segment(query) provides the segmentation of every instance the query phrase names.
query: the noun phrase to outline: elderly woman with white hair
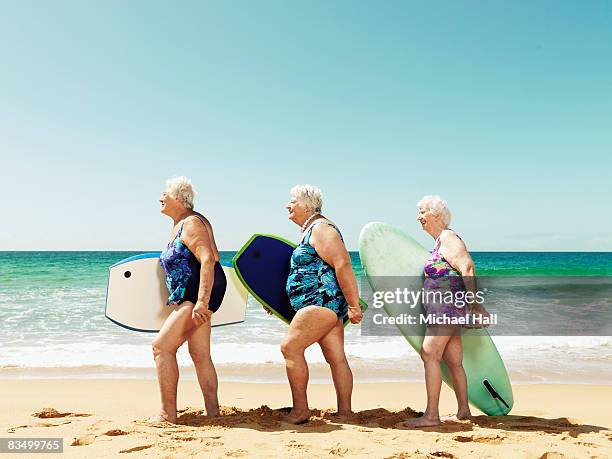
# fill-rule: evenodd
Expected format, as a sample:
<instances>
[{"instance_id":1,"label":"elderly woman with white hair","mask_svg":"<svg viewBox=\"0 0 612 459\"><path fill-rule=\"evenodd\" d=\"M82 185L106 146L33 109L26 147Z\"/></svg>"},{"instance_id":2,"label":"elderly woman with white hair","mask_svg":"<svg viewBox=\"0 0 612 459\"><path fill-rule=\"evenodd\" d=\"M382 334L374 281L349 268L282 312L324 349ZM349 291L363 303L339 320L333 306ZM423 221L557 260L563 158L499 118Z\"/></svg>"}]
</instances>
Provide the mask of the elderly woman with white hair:
<instances>
[{"instance_id":1,"label":"elderly woman with white hair","mask_svg":"<svg viewBox=\"0 0 612 459\"><path fill-rule=\"evenodd\" d=\"M307 398L308 368L304 355L305 349L314 343L318 343L331 369L337 400L339 415L351 415L351 399L353 384L353 377L344 352L344 318L347 314L352 323L358 323L362 317L356 279L352 270L350 258L340 232L334 223L322 215L322 194L318 188L309 185L295 186L291 191L291 199L286 206L290 219L302 229L302 238L292 255L286 289L290 302L296 313L281 344L281 349L286 362L286 370L292 393L293 407L284 420L296 424L307 422L310 416Z\"/></svg>"},{"instance_id":2,"label":"elderly woman with white hair","mask_svg":"<svg viewBox=\"0 0 612 459\"><path fill-rule=\"evenodd\" d=\"M182 176L168 180L160 199L161 212L171 218L173 222L170 240L160 256L160 262L165 272L167 286L170 294L167 303L173 309L152 344L153 353L156 365L161 398L161 408L159 414L150 420L176 422L177 416L177 390L179 373L176 355L178 348L187 341L190 355L194 363L198 381L202 390L207 416L219 415L217 392L217 377L210 353L211 316L220 306L226 287L226 281L210 222L202 215L194 211L193 200L195 193L190 180Z\"/></svg>"},{"instance_id":3,"label":"elderly woman with white hair","mask_svg":"<svg viewBox=\"0 0 612 459\"><path fill-rule=\"evenodd\" d=\"M437 318L428 325L420 355L424 363L427 398L427 408L422 416L405 422L404 426L414 428L434 426L440 424L439 405L442 377L440 364L443 359L450 372L458 405L457 416L449 416L448 419L466 419L471 417L468 401L466 376L462 363L461 325L453 325L463 323L467 325L471 316L488 314L481 304L473 302L468 312L463 303L447 302L441 301L442 296L429 295L427 293L451 291L453 299L458 291L467 299L465 292L472 292L471 298L476 298L476 283L474 263L463 240L449 227L451 216L447 203L438 196L429 196L422 198L418 203L418 220L422 227L435 241L433 250L424 267L424 285L423 306L427 315Z\"/></svg>"}]
</instances>

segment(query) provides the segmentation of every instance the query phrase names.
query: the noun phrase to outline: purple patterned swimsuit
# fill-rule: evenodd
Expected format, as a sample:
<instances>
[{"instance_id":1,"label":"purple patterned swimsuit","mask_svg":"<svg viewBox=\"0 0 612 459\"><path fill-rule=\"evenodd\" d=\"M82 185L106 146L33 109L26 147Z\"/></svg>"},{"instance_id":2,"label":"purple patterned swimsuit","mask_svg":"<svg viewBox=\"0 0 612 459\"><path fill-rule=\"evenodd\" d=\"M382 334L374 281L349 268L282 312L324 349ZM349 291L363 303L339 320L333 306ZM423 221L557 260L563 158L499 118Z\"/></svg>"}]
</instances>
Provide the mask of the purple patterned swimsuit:
<instances>
[{"instance_id":1,"label":"purple patterned swimsuit","mask_svg":"<svg viewBox=\"0 0 612 459\"><path fill-rule=\"evenodd\" d=\"M424 294L423 305L426 314L434 314L437 316L444 316L448 318L464 318L468 312L466 306L460 307L455 305L453 300L450 296L466 290L461 274L446 261L442 255L438 252L440 241L438 236L430 257L426 262L424 266L424 272L425 278L423 286Z\"/></svg>"}]
</instances>

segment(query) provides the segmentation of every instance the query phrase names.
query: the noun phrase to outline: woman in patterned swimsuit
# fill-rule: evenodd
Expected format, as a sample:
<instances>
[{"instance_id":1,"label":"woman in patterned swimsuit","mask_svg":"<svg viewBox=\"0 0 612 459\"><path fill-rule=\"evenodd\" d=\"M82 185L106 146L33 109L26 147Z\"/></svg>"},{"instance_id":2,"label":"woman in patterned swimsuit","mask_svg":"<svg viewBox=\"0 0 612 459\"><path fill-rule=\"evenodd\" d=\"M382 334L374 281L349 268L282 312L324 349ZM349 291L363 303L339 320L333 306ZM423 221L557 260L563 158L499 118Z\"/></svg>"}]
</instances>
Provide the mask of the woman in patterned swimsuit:
<instances>
[{"instance_id":1,"label":"woman in patterned swimsuit","mask_svg":"<svg viewBox=\"0 0 612 459\"><path fill-rule=\"evenodd\" d=\"M482 305L473 304L468 312L462 304L442 302L434 296L428 298L427 293L436 292L450 292L454 295L458 292L470 291L476 294L476 286L474 264L463 241L448 227L450 223L450 212L445 201L438 196L425 196L417 205L419 210L417 219L424 230L435 239L434 248L424 267L425 280L423 287L425 294L423 304L426 313L447 318L464 318L471 314L488 314ZM440 421L438 405L442 379L440 364L443 359L450 372L458 404L457 416L451 416L446 419L466 419L471 417L468 401L466 376L462 363L462 348L460 332L461 325L428 325L421 351L421 357L424 363L427 394L427 407L423 416L404 422L405 427L415 428L439 425Z\"/></svg>"},{"instance_id":2,"label":"woman in patterned swimsuit","mask_svg":"<svg viewBox=\"0 0 612 459\"><path fill-rule=\"evenodd\" d=\"M176 354L179 347L187 340L190 355L194 363L198 380L203 394L207 415L215 417L219 413L217 393L217 375L210 356L211 316L221 304L226 287L225 276L219 262L220 257L215 242L211 225L207 219L193 210L194 191L190 181L185 177L177 177L166 182L166 187L160 199L161 212L174 220L170 241L160 256L160 262L166 274L166 282L170 294L168 305L174 309L165 321L160 331L153 341L152 348L157 370L161 399L161 408L159 414L149 420L177 422L177 388L179 375Z\"/></svg>"},{"instance_id":3,"label":"woman in patterned swimsuit","mask_svg":"<svg viewBox=\"0 0 612 459\"><path fill-rule=\"evenodd\" d=\"M307 422L310 416L307 398L308 368L304 355L305 349L317 342L330 366L337 397L338 415L349 415L351 411L351 399L353 383L352 374L344 353L344 319L347 315L352 323L358 323L362 317L356 280L351 265L350 258L339 231L334 224L321 215L322 199L320 189L309 185L294 187L291 191L291 199L286 207L289 213L289 219L302 228L302 240L293 253L286 288L292 306L296 313L281 344L281 350L286 360L286 370L292 392L293 406L285 421L296 424Z\"/></svg>"}]
</instances>

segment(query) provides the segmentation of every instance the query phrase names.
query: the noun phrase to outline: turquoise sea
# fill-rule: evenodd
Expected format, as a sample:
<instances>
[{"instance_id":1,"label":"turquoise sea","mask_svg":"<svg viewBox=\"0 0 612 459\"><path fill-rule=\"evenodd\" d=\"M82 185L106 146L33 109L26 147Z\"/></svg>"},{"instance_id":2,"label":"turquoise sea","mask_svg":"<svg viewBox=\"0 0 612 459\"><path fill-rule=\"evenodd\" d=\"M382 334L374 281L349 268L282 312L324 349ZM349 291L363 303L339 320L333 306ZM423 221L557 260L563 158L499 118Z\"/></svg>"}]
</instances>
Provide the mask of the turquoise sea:
<instances>
[{"instance_id":1,"label":"turquoise sea","mask_svg":"<svg viewBox=\"0 0 612 459\"><path fill-rule=\"evenodd\" d=\"M108 267L118 261L141 252L0 252L0 318L4 330L0 337L0 378L41 377L154 377L154 366L150 350L151 334L129 331L115 325L105 318L104 311ZM558 337L493 337L514 382L566 382L605 383L612 379L612 337ZM250 298L245 323L213 329L212 353L221 380L283 381L285 377L282 357L278 346L286 326L275 318L266 316L254 298ZM479 276L612 276L612 253L542 253L474 252L473 256ZM362 337L358 326L348 326L346 338L346 351L358 381L421 381L422 373L420 359L401 337ZM312 347L306 356L312 364L311 376L314 382L329 381L329 374L320 351ZM194 376L186 350L181 348L178 355L181 369L187 379ZM363 272L357 252L351 252L355 274L362 278ZM222 260L230 261L235 252L222 252Z\"/></svg>"}]
</instances>

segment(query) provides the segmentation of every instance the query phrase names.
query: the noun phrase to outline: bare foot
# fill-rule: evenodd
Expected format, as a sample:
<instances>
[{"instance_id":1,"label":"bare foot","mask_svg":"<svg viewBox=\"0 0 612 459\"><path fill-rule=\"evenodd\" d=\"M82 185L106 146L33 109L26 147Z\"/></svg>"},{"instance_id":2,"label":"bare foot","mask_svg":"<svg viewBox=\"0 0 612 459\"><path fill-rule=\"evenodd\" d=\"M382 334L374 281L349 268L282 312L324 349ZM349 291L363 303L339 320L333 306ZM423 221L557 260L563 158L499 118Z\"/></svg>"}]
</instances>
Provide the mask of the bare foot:
<instances>
[{"instance_id":1,"label":"bare foot","mask_svg":"<svg viewBox=\"0 0 612 459\"><path fill-rule=\"evenodd\" d=\"M173 418L162 414L158 414L158 415L152 417L148 419L147 418L147 422L154 423L160 423L167 422L175 424L177 420L176 416Z\"/></svg>"},{"instance_id":2,"label":"bare foot","mask_svg":"<svg viewBox=\"0 0 612 459\"><path fill-rule=\"evenodd\" d=\"M463 420L467 420L471 419L472 416L469 410L466 412L458 412L457 414L444 416L441 419L442 422L450 422Z\"/></svg>"},{"instance_id":3,"label":"bare foot","mask_svg":"<svg viewBox=\"0 0 612 459\"><path fill-rule=\"evenodd\" d=\"M301 424L308 422L311 414L310 410L298 410L292 409L288 415L282 418L282 421L292 424L296 425Z\"/></svg>"},{"instance_id":4,"label":"bare foot","mask_svg":"<svg viewBox=\"0 0 612 459\"><path fill-rule=\"evenodd\" d=\"M353 421L357 419L357 417L354 412L350 411L339 411L335 413L332 413L333 418L335 418L335 420L342 421Z\"/></svg>"},{"instance_id":5,"label":"bare foot","mask_svg":"<svg viewBox=\"0 0 612 459\"><path fill-rule=\"evenodd\" d=\"M207 417L217 417L221 414L220 413L218 409L216 410L207 411L206 414Z\"/></svg>"},{"instance_id":6,"label":"bare foot","mask_svg":"<svg viewBox=\"0 0 612 459\"><path fill-rule=\"evenodd\" d=\"M403 427L411 429L416 429L420 428L437 426L441 423L439 417L433 418L428 417L424 416L419 417L411 419L407 421L400 424Z\"/></svg>"}]
</instances>

